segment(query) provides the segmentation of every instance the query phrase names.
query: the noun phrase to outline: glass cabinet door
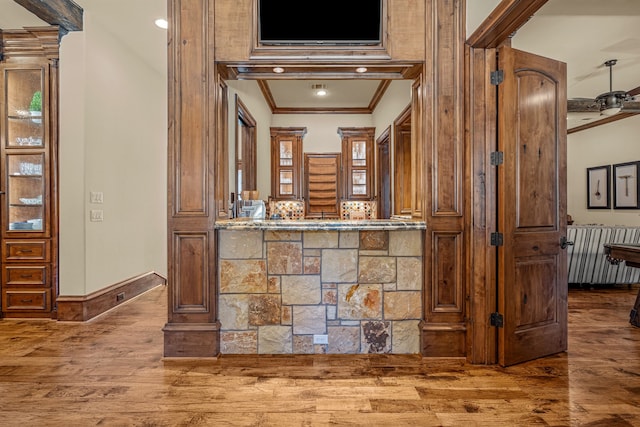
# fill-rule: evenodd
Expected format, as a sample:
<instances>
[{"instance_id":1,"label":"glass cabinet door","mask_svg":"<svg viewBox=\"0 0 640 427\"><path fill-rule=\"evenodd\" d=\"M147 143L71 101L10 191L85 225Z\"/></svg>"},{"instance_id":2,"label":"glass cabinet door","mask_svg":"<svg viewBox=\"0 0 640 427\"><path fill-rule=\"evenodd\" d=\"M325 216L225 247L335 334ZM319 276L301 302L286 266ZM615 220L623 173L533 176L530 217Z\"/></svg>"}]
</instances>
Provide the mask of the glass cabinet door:
<instances>
[{"instance_id":1,"label":"glass cabinet door","mask_svg":"<svg viewBox=\"0 0 640 427\"><path fill-rule=\"evenodd\" d=\"M352 170L351 185L351 189L350 193L355 196L364 196L368 194L368 189L367 184L369 180L368 177L369 164L370 160L367 157L368 152L366 140L352 140L351 143L351 166Z\"/></svg>"},{"instance_id":2,"label":"glass cabinet door","mask_svg":"<svg viewBox=\"0 0 640 427\"><path fill-rule=\"evenodd\" d=\"M294 183L293 172L293 140L279 140L279 164L280 168L279 179L280 187L279 196L293 196L294 192L293 183Z\"/></svg>"},{"instance_id":3,"label":"glass cabinet door","mask_svg":"<svg viewBox=\"0 0 640 427\"><path fill-rule=\"evenodd\" d=\"M374 159L373 152L375 128L365 127L367 128L338 128L338 132L342 139L343 175L344 189L342 198L345 200L372 200L374 197L373 180L374 166Z\"/></svg>"},{"instance_id":4,"label":"glass cabinet door","mask_svg":"<svg viewBox=\"0 0 640 427\"><path fill-rule=\"evenodd\" d=\"M5 101L6 109L6 128L5 143L7 148L32 147L44 147L44 131L42 111L43 99L43 70L39 69L21 70L8 69L6 73L6 97Z\"/></svg>"},{"instance_id":5,"label":"glass cabinet door","mask_svg":"<svg viewBox=\"0 0 640 427\"><path fill-rule=\"evenodd\" d=\"M13 231L43 231L43 226L45 186L44 154L10 154L6 155L7 163L7 178L8 220L7 229Z\"/></svg>"},{"instance_id":6,"label":"glass cabinet door","mask_svg":"<svg viewBox=\"0 0 640 427\"><path fill-rule=\"evenodd\" d=\"M287 128L271 127L271 197L276 200L298 200L302 198L302 166L303 138L306 133L306 128Z\"/></svg>"}]
</instances>

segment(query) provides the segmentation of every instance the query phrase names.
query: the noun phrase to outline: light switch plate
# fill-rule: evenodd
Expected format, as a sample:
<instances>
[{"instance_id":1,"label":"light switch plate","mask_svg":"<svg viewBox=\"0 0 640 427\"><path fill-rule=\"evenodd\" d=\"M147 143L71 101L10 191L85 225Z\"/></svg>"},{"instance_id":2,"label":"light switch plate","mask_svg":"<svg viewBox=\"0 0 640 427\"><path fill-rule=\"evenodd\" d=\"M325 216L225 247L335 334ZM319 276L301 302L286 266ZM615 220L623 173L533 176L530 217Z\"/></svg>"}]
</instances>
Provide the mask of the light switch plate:
<instances>
[{"instance_id":1,"label":"light switch plate","mask_svg":"<svg viewBox=\"0 0 640 427\"><path fill-rule=\"evenodd\" d=\"M103 202L103 192L96 192L92 191L91 193L90 191L90 203L97 204L102 204Z\"/></svg>"},{"instance_id":2,"label":"light switch plate","mask_svg":"<svg viewBox=\"0 0 640 427\"><path fill-rule=\"evenodd\" d=\"M91 210L90 213L90 221L95 222L99 222L103 221L103 210Z\"/></svg>"}]
</instances>

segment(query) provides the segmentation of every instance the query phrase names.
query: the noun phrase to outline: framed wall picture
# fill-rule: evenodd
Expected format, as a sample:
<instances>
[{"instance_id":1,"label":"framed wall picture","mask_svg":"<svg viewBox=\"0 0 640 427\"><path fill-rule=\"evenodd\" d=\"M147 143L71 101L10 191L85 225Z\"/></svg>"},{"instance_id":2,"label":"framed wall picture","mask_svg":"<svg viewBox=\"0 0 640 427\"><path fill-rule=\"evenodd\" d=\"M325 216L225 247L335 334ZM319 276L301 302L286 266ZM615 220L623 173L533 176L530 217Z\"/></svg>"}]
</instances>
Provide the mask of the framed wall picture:
<instances>
[{"instance_id":1,"label":"framed wall picture","mask_svg":"<svg viewBox=\"0 0 640 427\"><path fill-rule=\"evenodd\" d=\"M640 185L638 181L638 173L640 166L640 161L629 162L613 165L614 183L613 181L614 209L640 209L640 204L638 199L638 195L640 191Z\"/></svg>"},{"instance_id":2,"label":"framed wall picture","mask_svg":"<svg viewBox=\"0 0 640 427\"><path fill-rule=\"evenodd\" d=\"M605 166L602 166L587 168L587 209L610 209L610 196L609 192L611 180L611 168L610 164Z\"/></svg>"}]
</instances>

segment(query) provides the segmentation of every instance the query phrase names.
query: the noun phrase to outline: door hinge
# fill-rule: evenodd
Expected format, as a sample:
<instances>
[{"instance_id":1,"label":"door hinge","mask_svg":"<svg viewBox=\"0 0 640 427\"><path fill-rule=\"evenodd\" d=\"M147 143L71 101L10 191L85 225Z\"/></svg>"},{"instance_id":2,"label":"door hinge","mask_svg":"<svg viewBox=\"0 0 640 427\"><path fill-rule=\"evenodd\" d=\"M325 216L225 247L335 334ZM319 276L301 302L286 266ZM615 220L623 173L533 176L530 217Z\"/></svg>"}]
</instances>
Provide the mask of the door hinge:
<instances>
[{"instance_id":1,"label":"door hinge","mask_svg":"<svg viewBox=\"0 0 640 427\"><path fill-rule=\"evenodd\" d=\"M490 153L490 162L492 166L496 166L501 165L504 163L504 152L500 151L495 151Z\"/></svg>"},{"instance_id":2,"label":"door hinge","mask_svg":"<svg viewBox=\"0 0 640 427\"><path fill-rule=\"evenodd\" d=\"M490 324L495 327L502 328L503 326L504 319L502 314L497 312L495 312L490 314Z\"/></svg>"},{"instance_id":3,"label":"door hinge","mask_svg":"<svg viewBox=\"0 0 640 427\"><path fill-rule=\"evenodd\" d=\"M490 240L491 246L502 246L504 242L503 239L503 233L497 232L492 232L491 235Z\"/></svg>"},{"instance_id":4,"label":"door hinge","mask_svg":"<svg viewBox=\"0 0 640 427\"><path fill-rule=\"evenodd\" d=\"M490 75L491 83L493 85L497 85L501 84L504 80L504 71L502 70L495 70L497 71L492 71Z\"/></svg>"}]
</instances>

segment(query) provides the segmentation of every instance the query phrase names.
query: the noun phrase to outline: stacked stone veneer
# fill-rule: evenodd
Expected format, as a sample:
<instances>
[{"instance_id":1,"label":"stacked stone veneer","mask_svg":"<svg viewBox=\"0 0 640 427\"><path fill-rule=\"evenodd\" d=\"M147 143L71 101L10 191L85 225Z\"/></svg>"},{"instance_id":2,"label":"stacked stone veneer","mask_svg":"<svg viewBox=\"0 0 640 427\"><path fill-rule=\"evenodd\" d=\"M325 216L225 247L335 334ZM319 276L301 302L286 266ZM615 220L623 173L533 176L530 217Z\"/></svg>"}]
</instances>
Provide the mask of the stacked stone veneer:
<instances>
[{"instance_id":1,"label":"stacked stone veneer","mask_svg":"<svg viewBox=\"0 0 640 427\"><path fill-rule=\"evenodd\" d=\"M422 314L422 230L352 231L280 231L258 230L219 230L219 319L221 323L221 354L344 353L419 353L419 324ZM314 344L314 335L327 335L328 344Z\"/></svg>"}]
</instances>

